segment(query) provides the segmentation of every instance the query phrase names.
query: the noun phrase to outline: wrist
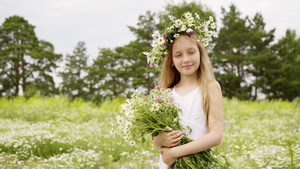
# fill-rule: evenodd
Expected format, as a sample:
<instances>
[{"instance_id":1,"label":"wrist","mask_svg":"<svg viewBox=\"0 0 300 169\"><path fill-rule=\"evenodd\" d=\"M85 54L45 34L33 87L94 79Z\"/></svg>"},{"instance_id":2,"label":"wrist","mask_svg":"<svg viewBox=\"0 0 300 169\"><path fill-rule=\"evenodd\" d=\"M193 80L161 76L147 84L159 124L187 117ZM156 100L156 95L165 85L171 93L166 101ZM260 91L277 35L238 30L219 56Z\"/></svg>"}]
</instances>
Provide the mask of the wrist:
<instances>
[{"instance_id":1,"label":"wrist","mask_svg":"<svg viewBox=\"0 0 300 169\"><path fill-rule=\"evenodd\" d=\"M172 148L171 149L172 153L174 157L178 158L181 157L179 149L180 149L180 146L176 146Z\"/></svg>"}]
</instances>

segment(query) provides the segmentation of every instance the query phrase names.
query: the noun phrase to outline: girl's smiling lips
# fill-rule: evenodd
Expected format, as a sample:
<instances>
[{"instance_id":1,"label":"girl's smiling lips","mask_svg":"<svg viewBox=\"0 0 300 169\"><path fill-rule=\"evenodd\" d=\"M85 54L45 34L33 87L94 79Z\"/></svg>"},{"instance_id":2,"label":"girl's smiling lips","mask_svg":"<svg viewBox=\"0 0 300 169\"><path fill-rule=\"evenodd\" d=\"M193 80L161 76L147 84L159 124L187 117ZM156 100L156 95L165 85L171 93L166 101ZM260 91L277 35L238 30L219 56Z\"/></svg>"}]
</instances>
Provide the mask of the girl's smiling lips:
<instances>
[{"instance_id":1,"label":"girl's smiling lips","mask_svg":"<svg viewBox=\"0 0 300 169\"><path fill-rule=\"evenodd\" d=\"M194 65L185 65L181 67L185 68L189 68L193 66Z\"/></svg>"}]
</instances>

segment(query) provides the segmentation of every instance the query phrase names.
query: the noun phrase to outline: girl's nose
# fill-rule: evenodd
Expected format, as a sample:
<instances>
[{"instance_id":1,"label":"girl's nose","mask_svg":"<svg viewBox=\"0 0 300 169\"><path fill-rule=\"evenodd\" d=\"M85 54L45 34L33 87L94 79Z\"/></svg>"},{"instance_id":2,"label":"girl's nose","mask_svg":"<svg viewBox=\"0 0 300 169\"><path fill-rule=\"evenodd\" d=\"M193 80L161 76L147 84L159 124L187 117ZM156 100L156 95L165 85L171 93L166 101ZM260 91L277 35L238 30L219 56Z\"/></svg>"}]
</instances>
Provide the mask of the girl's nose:
<instances>
[{"instance_id":1,"label":"girl's nose","mask_svg":"<svg viewBox=\"0 0 300 169\"><path fill-rule=\"evenodd\" d=\"M188 63L190 61L188 56L185 54L183 56L183 61L184 63Z\"/></svg>"}]
</instances>

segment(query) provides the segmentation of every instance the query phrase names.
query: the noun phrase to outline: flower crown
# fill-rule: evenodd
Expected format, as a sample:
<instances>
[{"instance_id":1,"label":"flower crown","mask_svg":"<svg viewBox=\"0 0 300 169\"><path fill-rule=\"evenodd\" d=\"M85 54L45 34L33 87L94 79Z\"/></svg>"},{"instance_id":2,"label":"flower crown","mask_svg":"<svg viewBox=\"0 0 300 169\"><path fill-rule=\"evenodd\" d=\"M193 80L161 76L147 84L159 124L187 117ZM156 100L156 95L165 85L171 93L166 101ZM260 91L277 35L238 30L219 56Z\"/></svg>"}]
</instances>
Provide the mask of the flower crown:
<instances>
[{"instance_id":1,"label":"flower crown","mask_svg":"<svg viewBox=\"0 0 300 169\"><path fill-rule=\"evenodd\" d=\"M168 53L168 48L171 43L182 34L186 34L190 36L195 35L201 40L205 47L209 45L212 40L211 37L216 35L216 32L214 30L216 26L214 20L212 16L209 17L209 20L200 22L200 16L195 12L195 19L190 12L186 12L188 13L183 14L180 19L177 19L173 16L169 15L171 22L171 26L167 28L165 33L161 34L157 31L152 34L154 39L151 45L154 48L149 52L143 52L147 57L147 61L150 67L158 69L161 62L164 62L164 58ZM211 45L213 47L216 45L213 42Z\"/></svg>"}]
</instances>

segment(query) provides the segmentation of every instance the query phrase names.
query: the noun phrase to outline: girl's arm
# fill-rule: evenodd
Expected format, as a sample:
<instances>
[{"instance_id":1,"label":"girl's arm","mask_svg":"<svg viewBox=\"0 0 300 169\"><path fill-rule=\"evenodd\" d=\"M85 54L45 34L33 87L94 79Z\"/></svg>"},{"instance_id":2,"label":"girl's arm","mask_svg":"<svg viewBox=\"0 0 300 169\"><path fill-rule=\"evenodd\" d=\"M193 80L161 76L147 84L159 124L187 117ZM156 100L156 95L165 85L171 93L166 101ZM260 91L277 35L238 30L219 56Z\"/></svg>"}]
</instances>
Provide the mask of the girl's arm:
<instances>
[{"instance_id":1,"label":"girl's arm","mask_svg":"<svg viewBox=\"0 0 300 169\"><path fill-rule=\"evenodd\" d=\"M164 132L160 133L156 137L155 136L153 140L153 144L156 148L167 147L172 147L176 146L180 143L182 138L183 138L183 132L179 130L174 131L169 127L166 128L169 129L170 132Z\"/></svg>"},{"instance_id":2,"label":"girl's arm","mask_svg":"<svg viewBox=\"0 0 300 169\"><path fill-rule=\"evenodd\" d=\"M175 147L171 148L165 148L161 150L163 161L169 166L171 166L176 160L179 157L200 152L208 149L218 145L220 144L222 140L223 130L224 117L223 112L223 98L221 90L219 83L215 81L215 82L209 84L209 92L211 93L210 97L212 98L210 103L209 106L209 120L208 126L209 132L204 136L189 143Z\"/></svg>"}]
</instances>

